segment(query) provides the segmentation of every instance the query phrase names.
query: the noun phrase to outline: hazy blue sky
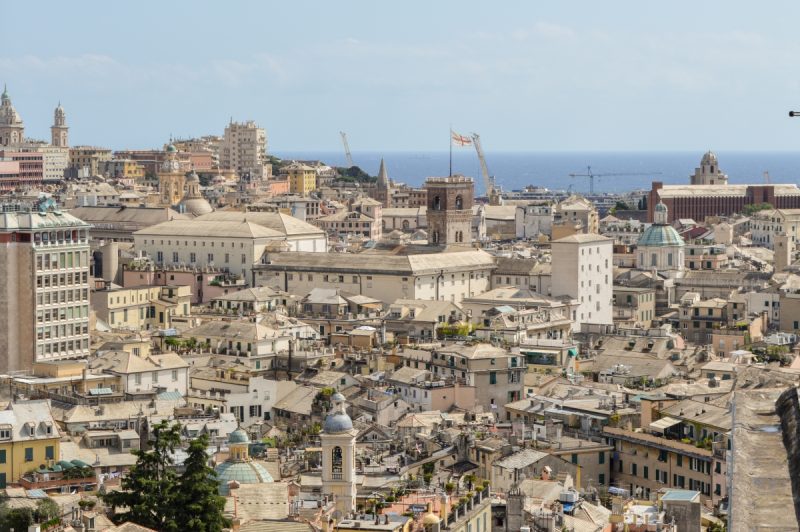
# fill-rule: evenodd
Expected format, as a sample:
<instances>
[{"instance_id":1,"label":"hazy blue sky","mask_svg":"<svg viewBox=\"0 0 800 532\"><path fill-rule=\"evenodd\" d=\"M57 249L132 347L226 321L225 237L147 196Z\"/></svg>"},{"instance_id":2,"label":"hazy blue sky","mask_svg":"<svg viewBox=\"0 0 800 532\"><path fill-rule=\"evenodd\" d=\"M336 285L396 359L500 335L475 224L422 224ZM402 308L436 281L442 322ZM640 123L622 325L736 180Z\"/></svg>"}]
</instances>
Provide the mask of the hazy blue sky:
<instances>
[{"instance_id":1,"label":"hazy blue sky","mask_svg":"<svg viewBox=\"0 0 800 532\"><path fill-rule=\"evenodd\" d=\"M0 36L0 82L5 82L30 135L48 138L53 108L60 99L67 112L73 143L139 148L160 146L171 134L184 137L221 132L229 119L253 119L267 129L271 150L340 150L338 130L347 130L353 150L447 150L447 127L481 133L487 150L793 150L800 146L800 119L790 120L786 111L800 107L800 3L736 1L497 1L411 1L227 2L195 0L119 2L3 2Z\"/></svg>"}]
</instances>

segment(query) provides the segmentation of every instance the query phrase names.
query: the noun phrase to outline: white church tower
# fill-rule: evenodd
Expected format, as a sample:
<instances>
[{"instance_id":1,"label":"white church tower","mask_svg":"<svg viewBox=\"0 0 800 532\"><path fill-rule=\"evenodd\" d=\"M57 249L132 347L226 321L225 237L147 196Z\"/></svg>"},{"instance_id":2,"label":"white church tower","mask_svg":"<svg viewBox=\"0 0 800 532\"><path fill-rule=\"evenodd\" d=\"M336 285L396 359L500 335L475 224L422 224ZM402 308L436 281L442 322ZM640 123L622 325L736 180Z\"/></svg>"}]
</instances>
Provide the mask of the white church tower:
<instances>
[{"instance_id":1,"label":"white church tower","mask_svg":"<svg viewBox=\"0 0 800 532\"><path fill-rule=\"evenodd\" d=\"M322 449L322 479L323 495L333 495L337 511L343 517L356 511L356 489L355 454L357 430L353 428L352 420L346 412L345 396L337 392L331 397L332 407L324 422L323 431L320 436Z\"/></svg>"}]
</instances>

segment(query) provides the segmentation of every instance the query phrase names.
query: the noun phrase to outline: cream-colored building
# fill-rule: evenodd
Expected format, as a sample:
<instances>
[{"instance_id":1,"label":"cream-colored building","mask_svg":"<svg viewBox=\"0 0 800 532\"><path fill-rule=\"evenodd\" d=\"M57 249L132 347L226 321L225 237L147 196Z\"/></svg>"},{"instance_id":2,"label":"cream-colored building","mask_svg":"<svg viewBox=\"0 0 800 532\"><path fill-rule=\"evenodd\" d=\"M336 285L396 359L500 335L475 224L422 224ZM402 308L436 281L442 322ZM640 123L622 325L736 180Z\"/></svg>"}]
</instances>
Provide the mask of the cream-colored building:
<instances>
[{"instance_id":1,"label":"cream-colored building","mask_svg":"<svg viewBox=\"0 0 800 532\"><path fill-rule=\"evenodd\" d=\"M188 316L191 311L191 288L187 286L147 286L143 287L127 288L116 287L91 291L92 310L98 319L103 320L111 329L136 331L168 328L172 327L172 318L178 316Z\"/></svg>"},{"instance_id":2,"label":"cream-colored building","mask_svg":"<svg viewBox=\"0 0 800 532\"><path fill-rule=\"evenodd\" d=\"M64 212L44 207L38 211L15 205L5 204L0 216L0 306L4 309L0 321L0 341L5 347L0 355L0 371L7 372L31 369L35 361L83 357L89 355L89 263L88 224Z\"/></svg>"},{"instance_id":3,"label":"cream-colored building","mask_svg":"<svg viewBox=\"0 0 800 532\"><path fill-rule=\"evenodd\" d=\"M222 144L220 163L223 168L233 170L240 174L249 172L253 178L261 179L270 176L272 166L266 163L267 145L267 139L265 130L257 126L254 120L240 123L231 121L225 129Z\"/></svg>"},{"instance_id":4,"label":"cream-colored building","mask_svg":"<svg viewBox=\"0 0 800 532\"><path fill-rule=\"evenodd\" d=\"M587 233L599 233L599 215L593 203L589 200L580 196L572 195L557 204L553 210L553 225L580 226L580 232ZM556 232L555 228L551 228L553 235L553 239L556 239Z\"/></svg>"},{"instance_id":5,"label":"cream-colored building","mask_svg":"<svg viewBox=\"0 0 800 532\"><path fill-rule=\"evenodd\" d=\"M784 233L789 237L791 242L797 243L800 235L800 209L769 209L754 213L750 218L751 237L753 244L770 249L774 249L775 241L777 236Z\"/></svg>"},{"instance_id":6,"label":"cream-colored building","mask_svg":"<svg viewBox=\"0 0 800 532\"><path fill-rule=\"evenodd\" d=\"M255 282L257 286L269 286L292 294L304 296L314 288L339 288L352 293L371 297L389 304L399 299L436 300L460 303L462 299L487 291L490 287L491 273L495 266L495 258L481 250L460 251L402 256L366 252L358 255L331 253L282 253L270 255L268 261L255 267Z\"/></svg>"},{"instance_id":7,"label":"cream-colored building","mask_svg":"<svg viewBox=\"0 0 800 532\"><path fill-rule=\"evenodd\" d=\"M69 148L69 167L75 169L80 172L84 172L91 176L99 175L100 171L100 163L103 161L108 161L112 159L112 151L106 148L87 146L77 146Z\"/></svg>"},{"instance_id":8,"label":"cream-colored building","mask_svg":"<svg viewBox=\"0 0 800 532\"><path fill-rule=\"evenodd\" d=\"M255 213L215 212L190 220L172 220L137 231L133 234L135 249L146 254L158 265L169 266L215 267L225 269L244 278L248 283L252 282L254 267L267 261L267 256L280 255L283 250L306 251L316 255L327 250L327 238L320 229L280 213Z\"/></svg>"}]
</instances>

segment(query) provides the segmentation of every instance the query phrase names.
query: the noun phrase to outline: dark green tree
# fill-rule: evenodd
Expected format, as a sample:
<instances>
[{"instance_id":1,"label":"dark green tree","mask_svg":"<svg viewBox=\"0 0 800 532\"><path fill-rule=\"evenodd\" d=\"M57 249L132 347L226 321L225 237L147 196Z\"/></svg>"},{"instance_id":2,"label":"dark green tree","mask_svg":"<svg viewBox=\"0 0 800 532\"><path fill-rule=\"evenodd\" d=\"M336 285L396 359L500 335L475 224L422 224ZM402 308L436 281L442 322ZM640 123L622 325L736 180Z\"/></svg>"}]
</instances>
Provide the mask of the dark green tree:
<instances>
[{"instance_id":1,"label":"dark green tree","mask_svg":"<svg viewBox=\"0 0 800 532\"><path fill-rule=\"evenodd\" d=\"M180 424L169 425L166 420L152 427L153 439L150 450L137 450L132 452L137 456L137 462L123 479L121 485L122 490L102 494L103 501L113 509L120 508L127 508L126 512L114 515L114 520L118 522L130 521L143 526L166 532L170 532L187 529L179 526L176 519L178 492L177 474L175 473L171 456L180 441Z\"/></svg>"},{"instance_id":2,"label":"dark green tree","mask_svg":"<svg viewBox=\"0 0 800 532\"><path fill-rule=\"evenodd\" d=\"M183 530L190 530L200 532L219 532L230 525L229 520L224 517L225 498L218 494L218 483L214 469L208 466L208 457L206 452L208 445L208 436L204 434L190 443L188 450L188 457L184 464L185 470L178 480L177 520Z\"/></svg>"}]
</instances>

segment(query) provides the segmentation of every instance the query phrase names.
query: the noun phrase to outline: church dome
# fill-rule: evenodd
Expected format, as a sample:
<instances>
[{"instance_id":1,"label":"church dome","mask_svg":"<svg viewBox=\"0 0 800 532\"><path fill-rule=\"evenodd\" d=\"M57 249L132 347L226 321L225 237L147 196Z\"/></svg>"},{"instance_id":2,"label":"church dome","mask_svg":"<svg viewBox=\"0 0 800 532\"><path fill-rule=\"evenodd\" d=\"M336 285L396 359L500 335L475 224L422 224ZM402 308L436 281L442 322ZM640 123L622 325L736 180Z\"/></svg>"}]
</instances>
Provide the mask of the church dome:
<instances>
[{"instance_id":1,"label":"church dome","mask_svg":"<svg viewBox=\"0 0 800 532\"><path fill-rule=\"evenodd\" d=\"M267 470L261 465L255 462L249 461L239 462L227 461L218 465L215 470L219 484L219 493L222 495L229 495L229 489L228 482L235 481L241 484L258 484L275 482L273 478Z\"/></svg>"},{"instance_id":2,"label":"church dome","mask_svg":"<svg viewBox=\"0 0 800 532\"><path fill-rule=\"evenodd\" d=\"M195 171L193 171L187 176L186 181L187 183L192 182L200 182L199 177Z\"/></svg>"},{"instance_id":3,"label":"church dome","mask_svg":"<svg viewBox=\"0 0 800 532\"><path fill-rule=\"evenodd\" d=\"M663 202L659 202L654 208L655 211L658 212L667 212L667 208L665 204Z\"/></svg>"},{"instance_id":4,"label":"church dome","mask_svg":"<svg viewBox=\"0 0 800 532\"><path fill-rule=\"evenodd\" d=\"M213 212L213 208L207 200L203 198L190 198L182 201L180 204L185 212L189 213L195 216L199 216Z\"/></svg>"},{"instance_id":5,"label":"church dome","mask_svg":"<svg viewBox=\"0 0 800 532\"><path fill-rule=\"evenodd\" d=\"M338 433L345 432L353 428L352 419L346 414L332 414L326 417L323 427L324 432L329 433Z\"/></svg>"},{"instance_id":6,"label":"church dome","mask_svg":"<svg viewBox=\"0 0 800 532\"><path fill-rule=\"evenodd\" d=\"M718 161L716 154L711 151L707 151L703 156L700 164L704 166L709 165L717 165Z\"/></svg>"},{"instance_id":7,"label":"church dome","mask_svg":"<svg viewBox=\"0 0 800 532\"><path fill-rule=\"evenodd\" d=\"M250 439L246 432L242 428L238 428L229 434L228 443L231 444L231 443L236 444L250 443Z\"/></svg>"},{"instance_id":8,"label":"church dome","mask_svg":"<svg viewBox=\"0 0 800 532\"><path fill-rule=\"evenodd\" d=\"M653 224L642 234L637 242L637 247L654 247L677 246L684 246L685 242L675 229L669 225L665 225Z\"/></svg>"},{"instance_id":9,"label":"church dome","mask_svg":"<svg viewBox=\"0 0 800 532\"><path fill-rule=\"evenodd\" d=\"M346 412L345 403L346 399L341 393L337 392L330 396L333 406L326 418L323 425L323 431L329 434L346 432L353 429L353 425L352 420Z\"/></svg>"},{"instance_id":10,"label":"church dome","mask_svg":"<svg viewBox=\"0 0 800 532\"><path fill-rule=\"evenodd\" d=\"M166 149L166 152L169 153L175 153L178 151L176 147L172 144L169 144Z\"/></svg>"}]
</instances>

